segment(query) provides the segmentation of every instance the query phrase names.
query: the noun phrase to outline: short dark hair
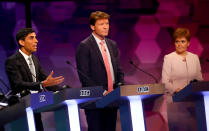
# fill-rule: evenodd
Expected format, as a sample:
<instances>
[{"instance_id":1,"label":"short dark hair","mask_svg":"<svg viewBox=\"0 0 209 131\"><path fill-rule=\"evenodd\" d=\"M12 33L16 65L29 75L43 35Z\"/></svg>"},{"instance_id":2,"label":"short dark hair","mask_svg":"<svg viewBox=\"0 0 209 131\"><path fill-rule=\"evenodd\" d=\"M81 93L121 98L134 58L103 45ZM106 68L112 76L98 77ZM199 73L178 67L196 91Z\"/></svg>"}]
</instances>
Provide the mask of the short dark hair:
<instances>
[{"instance_id":1,"label":"short dark hair","mask_svg":"<svg viewBox=\"0 0 209 131\"><path fill-rule=\"evenodd\" d=\"M100 11L94 11L96 12L92 12L89 19L90 23L90 25L93 25L94 27L96 20L101 19L109 19L110 17L110 15L104 12Z\"/></svg>"},{"instance_id":2,"label":"short dark hair","mask_svg":"<svg viewBox=\"0 0 209 131\"><path fill-rule=\"evenodd\" d=\"M191 37L191 35L189 29L185 28L177 28L174 32L173 36L174 42L177 38L182 37L184 37L188 40L186 41L190 41Z\"/></svg>"},{"instance_id":3,"label":"short dark hair","mask_svg":"<svg viewBox=\"0 0 209 131\"><path fill-rule=\"evenodd\" d=\"M25 40L25 37L29 34L35 32L32 28L23 28L19 30L16 34L16 40L18 44L19 48L21 48L21 46L19 42L19 40Z\"/></svg>"}]
</instances>

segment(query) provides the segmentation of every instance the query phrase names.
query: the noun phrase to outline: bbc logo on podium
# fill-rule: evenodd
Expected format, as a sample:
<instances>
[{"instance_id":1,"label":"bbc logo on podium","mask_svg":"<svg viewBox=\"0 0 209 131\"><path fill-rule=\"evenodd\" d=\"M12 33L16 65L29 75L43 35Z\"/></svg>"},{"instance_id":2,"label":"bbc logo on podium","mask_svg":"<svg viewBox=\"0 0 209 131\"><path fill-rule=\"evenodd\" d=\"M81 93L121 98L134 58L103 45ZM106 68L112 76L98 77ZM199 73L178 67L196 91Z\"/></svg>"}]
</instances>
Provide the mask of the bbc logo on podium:
<instances>
[{"instance_id":1,"label":"bbc logo on podium","mask_svg":"<svg viewBox=\"0 0 209 131\"><path fill-rule=\"evenodd\" d=\"M46 100L46 95L40 95L39 98L39 102L45 102Z\"/></svg>"},{"instance_id":2,"label":"bbc logo on podium","mask_svg":"<svg viewBox=\"0 0 209 131\"><path fill-rule=\"evenodd\" d=\"M80 90L80 96L90 96L90 90Z\"/></svg>"}]
</instances>

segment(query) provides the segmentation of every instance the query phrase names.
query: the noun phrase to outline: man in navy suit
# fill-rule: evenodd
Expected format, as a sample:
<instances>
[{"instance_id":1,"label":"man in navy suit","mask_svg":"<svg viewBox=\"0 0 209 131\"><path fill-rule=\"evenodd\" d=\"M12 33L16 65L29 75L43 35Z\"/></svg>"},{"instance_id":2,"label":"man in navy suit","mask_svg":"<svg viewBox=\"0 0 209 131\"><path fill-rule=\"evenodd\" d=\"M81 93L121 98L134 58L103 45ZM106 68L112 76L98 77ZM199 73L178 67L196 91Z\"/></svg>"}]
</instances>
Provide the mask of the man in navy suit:
<instances>
[{"instance_id":1,"label":"man in navy suit","mask_svg":"<svg viewBox=\"0 0 209 131\"><path fill-rule=\"evenodd\" d=\"M63 76L53 77L53 71L51 72L49 76L47 76L45 72L44 72L38 59L33 53L37 51L37 46L38 40L36 39L36 35L35 31L31 28L24 28L20 30L19 30L16 35L16 39L20 48L16 53L9 57L6 61L6 70L12 91L13 94L20 94L21 97L32 93L36 93L42 91L44 87L48 90L58 90L60 89L57 85L63 82L64 78ZM43 126L41 120L41 116L39 113L35 113L35 118L36 128L38 131L42 131L43 130Z\"/></svg>"},{"instance_id":2,"label":"man in navy suit","mask_svg":"<svg viewBox=\"0 0 209 131\"><path fill-rule=\"evenodd\" d=\"M105 89L104 95L106 95L119 85L123 84L124 80L124 74L121 69L120 64L119 58L118 49L116 42L105 37L109 34L109 19L110 17L106 12L97 11L90 14L90 27L92 31L91 35L81 42L77 49L76 54L76 59L77 67L83 74L78 73L81 82L83 87L92 86L103 86ZM116 126L117 108L105 108L103 109L86 109L85 112L87 120L88 126L88 131L115 131Z\"/></svg>"}]
</instances>

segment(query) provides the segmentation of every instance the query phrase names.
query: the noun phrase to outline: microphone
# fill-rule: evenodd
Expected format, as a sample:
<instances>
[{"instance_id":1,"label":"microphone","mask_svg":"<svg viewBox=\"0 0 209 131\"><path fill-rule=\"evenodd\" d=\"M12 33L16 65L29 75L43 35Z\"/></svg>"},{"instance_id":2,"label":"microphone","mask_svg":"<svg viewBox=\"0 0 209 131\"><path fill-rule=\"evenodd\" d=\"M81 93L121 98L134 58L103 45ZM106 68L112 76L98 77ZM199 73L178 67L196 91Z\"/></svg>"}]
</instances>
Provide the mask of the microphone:
<instances>
[{"instance_id":1,"label":"microphone","mask_svg":"<svg viewBox=\"0 0 209 131\"><path fill-rule=\"evenodd\" d=\"M6 90L10 90L10 88L8 86L0 76L0 82L8 89ZM0 90L2 91L4 90ZM2 92L2 93L3 93L4 92Z\"/></svg>"},{"instance_id":2,"label":"microphone","mask_svg":"<svg viewBox=\"0 0 209 131\"><path fill-rule=\"evenodd\" d=\"M194 79L190 81L190 83L194 83L199 81L196 79Z\"/></svg>"},{"instance_id":3,"label":"microphone","mask_svg":"<svg viewBox=\"0 0 209 131\"><path fill-rule=\"evenodd\" d=\"M66 63L67 64L71 66L84 77L88 80L90 80L93 84L97 85L95 81L94 81L90 78L77 68L73 65L70 63L71 62L67 60Z\"/></svg>"},{"instance_id":4,"label":"microphone","mask_svg":"<svg viewBox=\"0 0 209 131\"><path fill-rule=\"evenodd\" d=\"M12 91L11 91L8 86L0 76L0 82L8 89L6 90L10 90L9 91L5 94L1 88L0 89L1 92L0 97L0 106L4 106L5 107L9 105L9 106L14 104L18 102L19 102L18 96L14 95L11 95Z\"/></svg>"},{"instance_id":5,"label":"microphone","mask_svg":"<svg viewBox=\"0 0 209 131\"><path fill-rule=\"evenodd\" d=\"M4 95L3 91L0 86L0 98L3 94Z\"/></svg>"},{"instance_id":6,"label":"microphone","mask_svg":"<svg viewBox=\"0 0 209 131\"><path fill-rule=\"evenodd\" d=\"M3 106L4 107L8 106L8 99L4 94L2 90L0 90L1 91L0 94L0 108L1 110ZM0 89L1 89L1 88L0 87ZM1 92L2 92L2 93L1 94Z\"/></svg>"},{"instance_id":7,"label":"microphone","mask_svg":"<svg viewBox=\"0 0 209 131\"><path fill-rule=\"evenodd\" d=\"M131 59L129 62L133 67L134 67L142 72L146 74L155 80L155 83L158 83L158 81L156 77L155 77L151 74L147 72L140 68L135 64L134 63Z\"/></svg>"},{"instance_id":8,"label":"microphone","mask_svg":"<svg viewBox=\"0 0 209 131\"><path fill-rule=\"evenodd\" d=\"M1 88L0 86L0 110L4 108L2 107L5 107L9 104L5 101L7 101L7 99L2 89Z\"/></svg>"},{"instance_id":9,"label":"microphone","mask_svg":"<svg viewBox=\"0 0 209 131\"><path fill-rule=\"evenodd\" d=\"M0 87L0 91L3 93L3 96L4 94L7 99L10 97L8 97L11 93L12 92L9 87L4 81L0 76L0 81L7 89L8 91L5 95L2 89Z\"/></svg>"},{"instance_id":10,"label":"microphone","mask_svg":"<svg viewBox=\"0 0 209 131\"><path fill-rule=\"evenodd\" d=\"M0 86L0 102L5 99L5 96L2 89L1 88Z\"/></svg>"}]
</instances>

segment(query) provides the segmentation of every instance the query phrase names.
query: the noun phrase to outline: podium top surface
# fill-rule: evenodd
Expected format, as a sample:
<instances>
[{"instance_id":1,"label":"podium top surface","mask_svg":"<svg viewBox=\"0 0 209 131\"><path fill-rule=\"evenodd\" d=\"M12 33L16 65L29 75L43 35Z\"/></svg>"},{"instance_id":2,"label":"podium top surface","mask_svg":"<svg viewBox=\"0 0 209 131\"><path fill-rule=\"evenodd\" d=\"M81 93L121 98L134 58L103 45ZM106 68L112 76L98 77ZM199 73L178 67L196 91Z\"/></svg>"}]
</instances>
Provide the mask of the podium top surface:
<instances>
[{"instance_id":1,"label":"podium top surface","mask_svg":"<svg viewBox=\"0 0 209 131\"><path fill-rule=\"evenodd\" d=\"M57 109L65 105L64 101L67 100L75 100L79 105L79 103L94 99L95 98L102 97L103 95L104 90L103 87L99 86L101 87L92 87L76 88L66 89L54 94L52 93L54 92L44 92L32 94L26 96L20 99L20 102L14 105L10 106L7 107L1 110L0 111L0 117L1 117L0 121L0 125L3 124L20 117L26 115L25 109L29 107L30 107L36 112L52 111Z\"/></svg>"},{"instance_id":2,"label":"podium top surface","mask_svg":"<svg viewBox=\"0 0 209 131\"><path fill-rule=\"evenodd\" d=\"M199 81L201 82L197 82L191 83L191 87L193 92L200 92L209 91L209 81Z\"/></svg>"},{"instance_id":3,"label":"podium top surface","mask_svg":"<svg viewBox=\"0 0 209 131\"><path fill-rule=\"evenodd\" d=\"M200 82L196 82L188 84L188 85L179 92L177 93L173 96L173 100L177 102L180 101L190 101L194 100L197 95L198 95L198 96L203 94L204 92L208 92L209 90L209 81L198 81Z\"/></svg>"},{"instance_id":4,"label":"podium top surface","mask_svg":"<svg viewBox=\"0 0 209 131\"><path fill-rule=\"evenodd\" d=\"M105 96L101 99L96 101L96 105L98 108L102 108L109 105L117 105L121 103L119 102L127 101L128 98L132 96L138 96L142 99L148 98L154 95L160 95L164 93L164 84L144 84L142 85L127 85L121 86L117 88L106 96Z\"/></svg>"}]
</instances>

